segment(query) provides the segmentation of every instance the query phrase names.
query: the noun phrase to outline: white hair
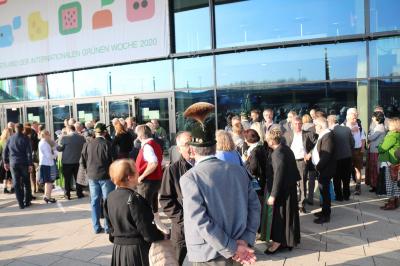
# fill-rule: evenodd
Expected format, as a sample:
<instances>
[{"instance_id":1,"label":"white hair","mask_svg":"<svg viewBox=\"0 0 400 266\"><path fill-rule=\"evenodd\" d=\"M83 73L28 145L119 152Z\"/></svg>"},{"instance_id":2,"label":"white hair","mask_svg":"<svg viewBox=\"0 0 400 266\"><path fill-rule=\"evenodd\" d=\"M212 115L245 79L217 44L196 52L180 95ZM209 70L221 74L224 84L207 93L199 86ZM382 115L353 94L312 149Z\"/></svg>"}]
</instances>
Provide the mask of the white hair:
<instances>
[{"instance_id":1,"label":"white hair","mask_svg":"<svg viewBox=\"0 0 400 266\"><path fill-rule=\"evenodd\" d=\"M358 114L357 108L349 108L347 111L347 116L351 115L352 114Z\"/></svg>"},{"instance_id":2,"label":"white hair","mask_svg":"<svg viewBox=\"0 0 400 266\"><path fill-rule=\"evenodd\" d=\"M321 126L321 129L328 129L328 126L327 119L323 117L319 117L314 120L314 124L317 125Z\"/></svg>"}]
</instances>

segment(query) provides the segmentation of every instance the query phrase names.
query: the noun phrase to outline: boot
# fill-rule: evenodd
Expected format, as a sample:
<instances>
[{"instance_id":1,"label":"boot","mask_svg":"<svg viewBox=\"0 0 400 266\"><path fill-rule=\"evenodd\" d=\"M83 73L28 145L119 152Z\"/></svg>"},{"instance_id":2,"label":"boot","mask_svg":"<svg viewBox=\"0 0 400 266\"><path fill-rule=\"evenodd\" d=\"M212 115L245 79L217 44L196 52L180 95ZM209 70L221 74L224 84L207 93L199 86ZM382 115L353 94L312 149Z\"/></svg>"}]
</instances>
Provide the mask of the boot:
<instances>
[{"instance_id":1,"label":"boot","mask_svg":"<svg viewBox=\"0 0 400 266\"><path fill-rule=\"evenodd\" d=\"M398 208L400 203L399 198L400 197L395 197L394 202L396 210Z\"/></svg>"},{"instance_id":2,"label":"boot","mask_svg":"<svg viewBox=\"0 0 400 266\"><path fill-rule=\"evenodd\" d=\"M394 198L390 198L388 203L384 209L385 210L392 210L396 209L396 205L395 200Z\"/></svg>"},{"instance_id":3,"label":"boot","mask_svg":"<svg viewBox=\"0 0 400 266\"><path fill-rule=\"evenodd\" d=\"M384 205L379 208L383 210L387 207L387 206L389 203L390 199L385 203L384 204Z\"/></svg>"}]
</instances>

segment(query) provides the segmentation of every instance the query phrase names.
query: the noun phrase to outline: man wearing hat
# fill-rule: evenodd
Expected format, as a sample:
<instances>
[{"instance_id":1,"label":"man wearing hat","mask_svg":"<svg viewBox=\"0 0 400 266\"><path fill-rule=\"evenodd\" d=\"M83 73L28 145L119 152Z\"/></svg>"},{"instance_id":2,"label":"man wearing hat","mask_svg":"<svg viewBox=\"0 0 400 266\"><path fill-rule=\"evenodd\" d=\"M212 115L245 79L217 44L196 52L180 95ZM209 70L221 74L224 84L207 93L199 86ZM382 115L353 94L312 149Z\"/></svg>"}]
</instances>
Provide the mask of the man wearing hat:
<instances>
[{"instance_id":1,"label":"man wearing hat","mask_svg":"<svg viewBox=\"0 0 400 266\"><path fill-rule=\"evenodd\" d=\"M189 107L183 115L187 118L195 119L190 123L193 141L189 143L191 156L195 159L196 165L180 178L180 182L183 199L184 228L189 261L196 265L236 265L240 263L254 263L256 258L253 250L248 246L254 244L260 221L260 205L257 195L252 186L249 176L243 167L229 164L218 159L214 156L216 151L215 130L215 124L208 114L214 111L214 105L207 103L196 103Z\"/></svg>"},{"instance_id":2,"label":"man wearing hat","mask_svg":"<svg viewBox=\"0 0 400 266\"><path fill-rule=\"evenodd\" d=\"M100 225L101 207L101 199L105 200L110 192L115 189L115 185L111 182L109 174L109 167L112 162L112 144L105 137L107 133L107 127L102 123L98 123L95 127L95 139L85 144L82 150L82 154L80 162L81 166L86 171L89 182L89 186L91 198L91 212L93 227L96 234L107 232L107 234L109 229L106 219L104 222L104 228Z\"/></svg>"}]
</instances>

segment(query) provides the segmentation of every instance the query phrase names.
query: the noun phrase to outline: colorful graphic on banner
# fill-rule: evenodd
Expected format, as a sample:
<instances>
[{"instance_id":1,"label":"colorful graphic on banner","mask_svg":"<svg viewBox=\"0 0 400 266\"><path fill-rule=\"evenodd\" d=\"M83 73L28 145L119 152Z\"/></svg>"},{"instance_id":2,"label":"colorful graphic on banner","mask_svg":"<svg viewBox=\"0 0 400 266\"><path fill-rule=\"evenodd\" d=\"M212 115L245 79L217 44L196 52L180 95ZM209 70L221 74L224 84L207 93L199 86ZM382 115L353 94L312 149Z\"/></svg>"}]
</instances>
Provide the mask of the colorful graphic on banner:
<instances>
[{"instance_id":1,"label":"colorful graphic on banner","mask_svg":"<svg viewBox=\"0 0 400 266\"><path fill-rule=\"evenodd\" d=\"M0 0L0 7L2 16L0 16L0 79L11 77L97 66L167 56L169 52L168 28L168 1L162 0L102 0L94 1L70 0L48 1L33 0L21 2L15 1Z\"/></svg>"}]
</instances>

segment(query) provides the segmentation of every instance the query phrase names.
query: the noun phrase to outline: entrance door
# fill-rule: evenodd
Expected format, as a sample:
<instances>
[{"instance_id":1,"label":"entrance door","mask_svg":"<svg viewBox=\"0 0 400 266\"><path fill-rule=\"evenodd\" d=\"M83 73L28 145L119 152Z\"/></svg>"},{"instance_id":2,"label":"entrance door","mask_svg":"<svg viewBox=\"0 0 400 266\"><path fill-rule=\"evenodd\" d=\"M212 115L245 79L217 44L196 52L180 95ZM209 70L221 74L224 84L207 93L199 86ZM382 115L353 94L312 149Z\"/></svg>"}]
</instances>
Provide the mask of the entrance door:
<instances>
[{"instance_id":1,"label":"entrance door","mask_svg":"<svg viewBox=\"0 0 400 266\"><path fill-rule=\"evenodd\" d=\"M50 120L51 130L56 138L57 136L65 126L64 124L64 120L67 119L74 117L73 109L73 105L72 102L52 102L50 106Z\"/></svg>"},{"instance_id":2,"label":"entrance door","mask_svg":"<svg viewBox=\"0 0 400 266\"><path fill-rule=\"evenodd\" d=\"M124 97L119 97L107 98L105 102L105 110L106 108L105 116L105 120L107 125L110 125L110 132L111 136L114 136L114 129L112 125L112 120L115 118L121 118L125 119L133 116L132 101L132 100L128 98Z\"/></svg>"},{"instance_id":3,"label":"entrance door","mask_svg":"<svg viewBox=\"0 0 400 266\"><path fill-rule=\"evenodd\" d=\"M76 101L75 107L76 119L83 124L87 122L105 122L103 108L103 99L101 98L95 98L93 99L88 99Z\"/></svg>"},{"instance_id":4,"label":"entrance door","mask_svg":"<svg viewBox=\"0 0 400 266\"><path fill-rule=\"evenodd\" d=\"M25 121L30 123L37 122L42 125L44 125L48 130L49 126L49 120L48 115L47 102L44 102L44 103L37 104L39 103L26 105L24 108L24 112L25 116L24 119Z\"/></svg>"},{"instance_id":5,"label":"entrance door","mask_svg":"<svg viewBox=\"0 0 400 266\"><path fill-rule=\"evenodd\" d=\"M8 105L4 106L4 110L5 126L10 122L17 123L24 123L23 106L21 105L16 104L12 105Z\"/></svg>"}]
</instances>

